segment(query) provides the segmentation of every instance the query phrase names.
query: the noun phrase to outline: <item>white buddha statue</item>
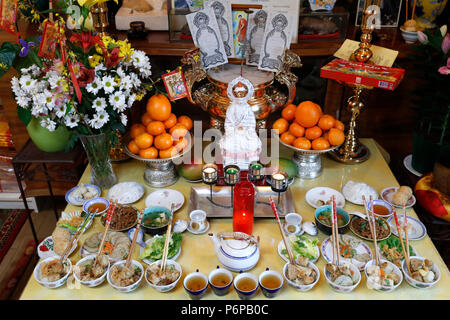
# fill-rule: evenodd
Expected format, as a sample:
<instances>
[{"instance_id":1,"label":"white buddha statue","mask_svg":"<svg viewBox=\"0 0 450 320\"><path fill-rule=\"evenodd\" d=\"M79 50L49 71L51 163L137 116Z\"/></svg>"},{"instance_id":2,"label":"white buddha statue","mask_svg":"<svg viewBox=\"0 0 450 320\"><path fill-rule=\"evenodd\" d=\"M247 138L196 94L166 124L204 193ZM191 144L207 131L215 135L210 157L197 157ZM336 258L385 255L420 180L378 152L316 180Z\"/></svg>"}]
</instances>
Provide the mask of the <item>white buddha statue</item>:
<instances>
[{"instance_id":1,"label":"white buddha statue","mask_svg":"<svg viewBox=\"0 0 450 320\"><path fill-rule=\"evenodd\" d=\"M239 166L241 170L248 170L249 164L253 161L258 161L262 146L262 144L256 132L256 121L254 113L247 101L253 96L254 90L253 86L250 81L242 77L238 77L229 83L227 91L228 97L232 101L227 109L225 123L225 133L219 142L224 166L233 164Z\"/></svg>"}]
</instances>

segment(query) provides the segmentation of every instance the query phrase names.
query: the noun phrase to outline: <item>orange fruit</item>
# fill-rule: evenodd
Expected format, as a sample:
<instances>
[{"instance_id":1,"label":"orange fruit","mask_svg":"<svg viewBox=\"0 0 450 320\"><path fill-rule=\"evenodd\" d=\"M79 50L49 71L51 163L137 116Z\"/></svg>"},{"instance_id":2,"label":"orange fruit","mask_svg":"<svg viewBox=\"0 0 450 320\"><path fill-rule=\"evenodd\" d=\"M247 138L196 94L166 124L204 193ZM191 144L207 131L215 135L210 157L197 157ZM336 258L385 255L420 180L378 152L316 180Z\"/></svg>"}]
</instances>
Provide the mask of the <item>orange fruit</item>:
<instances>
[{"instance_id":1,"label":"orange fruit","mask_svg":"<svg viewBox=\"0 0 450 320\"><path fill-rule=\"evenodd\" d=\"M281 113L282 117L288 121L292 121L295 117L295 113L297 106L293 104L289 104L284 108L283 109Z\"/></svg>"},{"instance_id":2,"label":"orange fruit","mask_svg":"<svg viewBox=\"0 0 450 320\"><path fill-rule=\"evenodd\" d=\"M183 115L179 117L178 116L177 123L184 125L187 129L187 130L191 130L191 129L193 126L193 122L191 118L185 115Z\"/></svg>"},{"instance_id":3,"label":"orange fruit","mask_svg":"<svg viewBox=\"0 0 450 320\"><path fill-rule=\"evenodd\" d=\"M135 123L137 124L133 124L130 129L130 135L133 139L137 137L140 134L146 132L146 128L143 124Z\"/></svg>"},{"instance_id":4,"label":"orange fruit","mask_svg":"<svg viewBox=\"0 0 450 320\"><path fill-rule=\"evenodd\" d=\"M329 131L325 132L322 136L323 138L328 140Z\"/></svg>"},{"instance_id":5,"label":"orange fruit","mask_svg":"<svg viewBox=\"0 0 450 320\"><path fill-rule=\"evenodd\" d=\"M306 128L312 127L316 125L321 115L321 111L317 108L317 105L310 101L305 101L301 103L300 103L297 108L296 110L295 117L297 123Z\"/></svg>"},{"instance_id":6,"label":"orange fruit","mask_svg":"<svg viewBox=\"0 0 450 320\"><path fill-rule=\"evenodd\" d=\"M148 113L144 113L141 117L141 121L144 127L145 125L145 127L152 121L153 121L149 114Z\"/></svg>"},{"instance_id":7,"label":"orange fruit","mask_svg":"<svg viewBox=\"0 0 450 320\"><path fill-rule=\"evenodd\" d=\"M173 144L173 140L171 135L168 133L163 133L163 134L156 136L154 140L154 145L157 149L162 150L170 148Z\"/></svg>"},{"instance_id":8,"label":"orange fruit","mask_svg":"<svg viewBox=\"0 0 450 320\"><path fill-rule=\"evenodd\" d=\"M156 159L158 156L158 150L154 147L148 147L150 148L142 149L141 149L139 153L140 157L148 159Z\"/></svg>"},{"instance_id":9,"label":"orange fruit","mask_svg":"<svg viewBox=\"0 0 450 320\"><path fill-rule=\"evenodd\" d=\"M279 118L274 122L273 127L272 125L273 130L278 130L278 134L281 134L288 130L289 124L287 120L283 118Z\"/></svg>"},{"instance_id":10,"label":"orange fruit","mask_svg":"<svg viewBox=\"0 0 450 320\"><path fill-rule=\"evenodd\" d=\"M181 152L188 144L188 139L183 137L179 138L181 139L175 140L174 139L173 144L176 148L178 152Z\"/></svg>"},{"instance_id":11,"label":"orange fruit","mask_svg":"<svg viewBox=\"0 0 450 320\"><path fill-rule=\"evenodd\" d=\"M289 127L289 133L290 133L296 137L300 137L304 136L305 132L305 128L298 124L299 123L293 122Z\"/></svg>"},{"instance_id":12,"label":"orange fruit","mask_svg":"<svg viewBox=\"0 0 450 320\"><path fill-rule=\"evenodd\" d=\"M159 153L160 158L169 158L174 156L178 153L177 149L173 146L172 146L168 148L163 150L160 150Z\"/></svg>"},{"instance_id":13,"label":"orange fruit","mask_svg":"<svg viewBox=\"0 0 450 320\"><path fill-rule=\"evenodd\" d=\"M336 120L330 115L322 115L319 120L318 125L321 129L325 131L329 130L334 127Z\"/></svg>"},{"instance_id":14,"label":"orange fruit","mask_svg":"<svg viewBox=\"0 0 450 320\"><path fill-rule=\"evenodd\" d=\"M323 114L322 110L320 106L321 105L319 105L315 103L314 104L315 106L318 111L319 111L321 117Z\"/></svg>"},{"instance_id":15,"label":"orange fruit","mask_svg":"<svg viewBox=\"0 0 450 320\"><path fill-rule=\"evenodd\" d=\"M180 138L185 136L188 132L188 129L182 124L178 123L170 129L169 132L172 136L174 140L178 140Z\"/></svg>"},{"instance_id":16,"label":"orange fruit","mask_svg":"<svg viewBox=\"0 0 450 320\"><path fill-rule=\"evenodd\" d=\"M322 150L330 148L330 143L325 139L321 137L318 138L312 141L311 145L313 150Z\"/></svg>"},{"instance_id":17,"label":"orange fruit","mask_svg":"<svg viewBox=\"0 0 450 320\"><path fill-rule=\"evenodd\" d=\"M165 126L163 122L159 121L151 121L147 126L147 132L152 135L155 136L159 135L165 132Z\"/></svg>"},{"instance_id":18,"label":"orange fruit","mask_svg":"<svg viewBox=\"0 0 450 320\"><path fill-rule=\"evenodd\" d=\"M173 127L177 122L177 118L175 114L171 113L171 114L167 120L165 122L164 120L164 125L166 129L169 129Z\"/></svg>"},{"instance_id":19,"label":"orange fruit","mask_svg":"<svg viewBox=\"0 0 450 320\"><path fill-rule=\"evenodd\" d=\"M139 135L138 135L135 140L136 145L141 149L145 149L151 147L153 143L153 136L148 133L143 133Z\"/></svg>"},{"instance_id":20,"label":"orange fruit","mask_svg":"<svg viewBox=\"0 0 450 320\"><path fill-rule=\"evenodd\" d=\"M329 141L331 145L336 146L341 144L344 142L345 138L344 132L340 130L335 128L331 128L328 133L328 141Z\"/></svg>"},{"instance_id":21,"label":"orange fruit","mask_svg":"<svg viewBox=\"0 0 450 320\"><path fill-rule=\"evenodd\" d=\"M298 137L300 138L295 139L293 143L293 146L297 148L302 149L308 150L311 149L311 142L307 139L303 137Z\"/></svg>"},{"instance_id":22,"label":"orange fruit","mask_svg":"<svg viewBox=\"0 0 450 320\"><path fill-rule=\"evenodd\" d=\"M170 117L171 113L171 105L169 100L165 95L161 94L156 94L151 97L147 102L146 108L147 112L153 120L164 121L165 121Z\"/></svg>"},{"instance_id":23,"label":"orange fruit","mask_svg":"<svg viewBox=\"0 0 450 320\"><path fill-rule=\"evenodd\" d=\"M337 120L335 122L334 128L336 128L342 131L344 131L345 126L344 125L341 121Z\"/></svg>"},{"instance_id":24,"label":"orange fruit","mask_svg":"<svg viewBox=\"0 0 450 320\"><path fill-rule=\"evenodd\" d=\"M322 129L320 127L316 126L309 128L306 129L305 133L305 137L310 140L313 140L317 138L321 137L322 133Z\"/></svg>"},{"instance_id":25,"label":"orange fruit","mask_svg":"<svg viewBox=\"0 0 450 320\"><path fill-rule=\"evenodd\" d=\"M292 144L296 138L296 136L295 136L289 132L284 132L280 137L281 141L289 145L293 145Z\"/></svg>"},{"instance_id":26,"label":"orange fruit","mask_svg":"<svg viewBox=\"0 0 450 320\"><path fill-rule=\"evenodd\" d=\"M129 142L128 146L128 150L134 154L138 154L140 150L140 149L134 140L133 140Z\"/></svg>"}]
</instances>

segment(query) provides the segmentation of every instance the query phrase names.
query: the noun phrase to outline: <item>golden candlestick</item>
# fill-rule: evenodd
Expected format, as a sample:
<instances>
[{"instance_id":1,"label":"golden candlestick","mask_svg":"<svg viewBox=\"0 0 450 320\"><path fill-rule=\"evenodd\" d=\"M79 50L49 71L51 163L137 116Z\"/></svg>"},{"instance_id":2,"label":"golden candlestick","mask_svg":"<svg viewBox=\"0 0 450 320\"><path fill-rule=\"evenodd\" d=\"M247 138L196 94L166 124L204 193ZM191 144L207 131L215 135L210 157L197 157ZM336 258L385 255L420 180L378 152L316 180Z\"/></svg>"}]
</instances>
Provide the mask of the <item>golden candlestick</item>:
<instances>
[{"instance_id":1,"label":"golden candlestick","mask_svg":"<svg viewBox=\"0 0 450 320\"><path fill-rule=\"evenodd\" d=\"M361 25L362 34L361 34L359 47L351 56L350 60L365 63L369 63L370 59L372 58L373 54L370 48L371 47L372 35L373 30L375 27L375 15L377 12L376 7L378 7L378 14L380 11L380 0L366 0L364 9L363 14L363 19Z\"/></svg>"},{"instance_id":2,"label":"golden candlestick","mask_svg":"<svg viewBox=\"0 0 450 320\"><path fill-rule=\"evenodd\" d=\"M106 30L109 25L108 16L108 9L106 4L105 2L103 3L94 5L91 9L91 13L93 18L93 25L94 27L100 34L102 36L106 35Z\"/></svg>"}]
</instances>

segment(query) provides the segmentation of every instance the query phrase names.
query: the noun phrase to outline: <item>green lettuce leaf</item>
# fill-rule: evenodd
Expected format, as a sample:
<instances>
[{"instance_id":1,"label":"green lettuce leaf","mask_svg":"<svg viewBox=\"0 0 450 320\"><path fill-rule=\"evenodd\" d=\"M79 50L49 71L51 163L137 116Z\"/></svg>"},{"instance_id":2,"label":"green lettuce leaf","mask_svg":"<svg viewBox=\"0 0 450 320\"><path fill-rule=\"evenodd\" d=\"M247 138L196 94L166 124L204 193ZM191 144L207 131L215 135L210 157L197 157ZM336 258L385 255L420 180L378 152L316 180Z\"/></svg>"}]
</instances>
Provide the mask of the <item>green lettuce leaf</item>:
<instances>
[{"instance_id":1,"label":"green lettuce leaf","mask_svg":"<svg viewBox=\"0 0 450 320\"><path fill-rule=\"evenodd\" d=\"M161 237L158 237L153 240L150 245L147 246L139 257L141 259L150 259L155 261L162 259L162 257L166 235L165 234ZM181 233L173 233L171 239L169 243L168 254L168 259L173 258L179 250L181 245L182 237Z\"/></svg>"}]
</instances>

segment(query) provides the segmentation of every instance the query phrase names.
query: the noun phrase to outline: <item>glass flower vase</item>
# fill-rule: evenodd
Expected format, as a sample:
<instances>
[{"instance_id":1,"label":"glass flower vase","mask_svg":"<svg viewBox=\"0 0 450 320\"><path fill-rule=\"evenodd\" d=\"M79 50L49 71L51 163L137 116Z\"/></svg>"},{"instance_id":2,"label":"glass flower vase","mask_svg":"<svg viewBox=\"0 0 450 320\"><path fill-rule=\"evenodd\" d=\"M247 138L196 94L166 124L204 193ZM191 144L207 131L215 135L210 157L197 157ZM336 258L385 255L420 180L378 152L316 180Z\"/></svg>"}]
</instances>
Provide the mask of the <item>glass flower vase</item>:
<instances>
[{"instance_id":1,"label":"glass flower vase","mask_svg":"<svg viewBox=\"0 0 450 320\"><path fill-rule=\"evenodd\" d=\"M110 137L104 133L96 135L84 135L80 136L81 141L87 155L91 169L90 183L96 185L103 189L107 189L117 182L116 174L115 176L110 159Z\"/></svg>"}]
</instances>

